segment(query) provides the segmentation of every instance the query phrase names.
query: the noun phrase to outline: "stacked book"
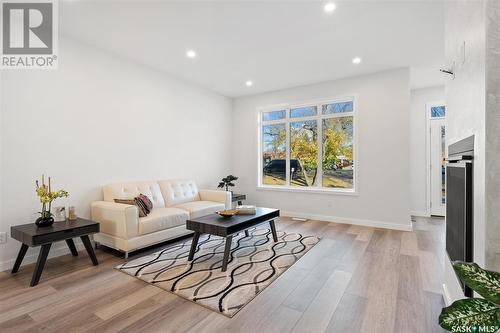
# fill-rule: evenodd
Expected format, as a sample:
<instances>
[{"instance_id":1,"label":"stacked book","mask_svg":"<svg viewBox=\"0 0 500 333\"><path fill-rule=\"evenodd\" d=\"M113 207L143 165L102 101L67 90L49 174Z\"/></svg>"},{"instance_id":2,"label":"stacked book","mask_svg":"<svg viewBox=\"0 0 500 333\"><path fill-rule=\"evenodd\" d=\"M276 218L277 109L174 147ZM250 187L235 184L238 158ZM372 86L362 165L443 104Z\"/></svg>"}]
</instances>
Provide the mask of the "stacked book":
<instances>
[{"instance_id":1,"label":"stacked book","mask_svg":"<svg viewBox=\"0 0 500 333\"><path fill-rule=\"evenodd\" d=\"M236 208L237 211L239 215L252 215L256 214L256 207L253 205L238 205Z\"/></svg>"}]
</instances>

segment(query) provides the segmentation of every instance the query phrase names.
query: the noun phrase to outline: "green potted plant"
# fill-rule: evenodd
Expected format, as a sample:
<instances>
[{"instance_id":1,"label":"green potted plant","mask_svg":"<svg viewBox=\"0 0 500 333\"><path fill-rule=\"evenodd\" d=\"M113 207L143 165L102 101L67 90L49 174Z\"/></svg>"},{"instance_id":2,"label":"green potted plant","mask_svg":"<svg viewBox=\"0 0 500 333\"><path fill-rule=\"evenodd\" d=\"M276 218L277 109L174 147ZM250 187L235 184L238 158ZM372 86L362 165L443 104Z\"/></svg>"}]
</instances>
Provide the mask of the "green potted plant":
<instances>
[{"instance_id":1,"label":"green potted plant","mask_svg":"<svg viewBox=\"0 0 500 333\"><path fill-rule=\"evenodd\" d=\"M41 186L38 180L36 180L36 193L42 205L41 216L34 223L39 227L46 227L50 226L54 223L54 219L51 212L51 204L55 199L69 196L68 192L62 189L54 192L51 189L51 179L52 178L48 177L48 185L45 184L45 178L43 174L42 177Z\"/></svg>"},{"instance_id":2,"label":"green potted plant","mask_svg":"<svg viewBox=\"0 0 500 333\"><path fill-rule=\"evenodd\" d=\"M226 191L229 191L229 187L233 187L236 185L232 182L238 179L239 178L232 175L228 175L221 180L218 185L218 188L225 188Z\"/></svg>"},{"instance_id":3,"label":"green potted plant","mask_svg":"<svg viewBox=\"0 0 500 333\"><path fill-rule=\"evenodd\" d=\"M456 301L449 306L442 309L439 319L439 323L441 327L451 332L497 332L500 328L500 273L486 270L474 263L457 262L453 262L453 268L462 282L484 298L467 298Z\"/></svg>"}]
</instances>

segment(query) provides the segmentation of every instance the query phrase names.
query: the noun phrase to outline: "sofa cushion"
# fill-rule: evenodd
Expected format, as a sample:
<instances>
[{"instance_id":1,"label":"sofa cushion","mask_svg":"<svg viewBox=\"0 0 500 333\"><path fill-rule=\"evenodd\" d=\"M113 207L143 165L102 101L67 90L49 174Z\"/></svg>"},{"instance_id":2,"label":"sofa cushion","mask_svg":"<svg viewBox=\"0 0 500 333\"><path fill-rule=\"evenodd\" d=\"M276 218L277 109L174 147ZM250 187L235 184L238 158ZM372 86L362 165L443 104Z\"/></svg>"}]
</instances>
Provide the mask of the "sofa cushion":
<instances>
[{"instance_id":1,"label":"sofa cushion","mask_svg":"<svg viewBox=\"0 0 500 333\"><path fill-rule=\"evenodd\" d=\"M141 193L145 195L151 200L153 204L153 208L165 207L165 203L160 187L158 183L154 181L146 181L142 182L134 182L120 183L110 184L103 187L104 201L112 202L116 199L132 199L140 195Z\"/></svg>"},{"instance_id":2,"label":"sofa cushion","mask_svg":"<svg viewBox=\"0 0 500 333\"><path fill-rule=\"evenodd\" d=\"M200 200L198 189L196 183L192 180L162 180L158 182L165 201L166 206L169 207L188 202Z\"/></svg>"},{"instance_id":3,"label":"sofa cushion","mask_svg":"<svg viewBox=\"0 0 500 333\"><path fill-rule=\"evenodd\" d=\"M187 219L189 218L189 213L185 210L174 208L154 208L148 216L139 218L139 224L138 229L139 235L143 235L178 226L185 224Z\"/></svg>"},{"instance_id":4,"label":"sofa cushion","mask_svg":"<svg viewBox=\"0 0 500 333\"><path fill-rule=\"evenodd\" d=\"M205 201L193 201L176 205L175 207L185 210L189 212L190 218L195 218L214 213L221 210L225 210L225 205L219 202Z\"/></svg>"}]
</instances>

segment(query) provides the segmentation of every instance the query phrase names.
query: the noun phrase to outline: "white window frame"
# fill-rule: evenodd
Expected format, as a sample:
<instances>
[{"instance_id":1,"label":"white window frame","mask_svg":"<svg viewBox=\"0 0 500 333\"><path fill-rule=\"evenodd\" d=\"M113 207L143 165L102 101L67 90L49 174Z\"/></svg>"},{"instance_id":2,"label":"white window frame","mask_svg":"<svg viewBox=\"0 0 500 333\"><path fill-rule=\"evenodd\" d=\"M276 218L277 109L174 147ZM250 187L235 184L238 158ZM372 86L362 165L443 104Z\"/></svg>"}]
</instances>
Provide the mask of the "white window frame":
<instances>
[{"instance_id":1,"label":"white window frame","mask_svg":"<svg viewBox=\"0 0 500 333\"><path fill-rule=\"evenodd\" d=\"M294 103L285 103L262 107L257 108L258 124L257 147L258 151L257 176L257 190L287 191L292 192L324 193L348 195L357 195L359 190L358 179L358 167L359 163L357 125L357 96L354 94L344 96ZM322 151L323 147L322 140L323 119L337 118L351 116L353 117L353 151L354 157L353 180L353 189L334 188L322 187L321 184L323 175L322 164ZM290 185L290 122L316 120L318 124L318 129L317 133L318 141L318 174L317 178L321 180L316 186L306 187ZM272 124L285 124L286 136L286 185L266 185L262 183L263 177L263 163L262 159L263 147L263 139L262 126ZM353 111L323 115L322 110L322 105L353 101ZM317 106L317 115L304 117L290 118L290 109L309 106ZM286 110L285 118L277 120L267 121L262 121L262 114L265 112L278 111L281 110Z\"/></svg>"}]
</instances>

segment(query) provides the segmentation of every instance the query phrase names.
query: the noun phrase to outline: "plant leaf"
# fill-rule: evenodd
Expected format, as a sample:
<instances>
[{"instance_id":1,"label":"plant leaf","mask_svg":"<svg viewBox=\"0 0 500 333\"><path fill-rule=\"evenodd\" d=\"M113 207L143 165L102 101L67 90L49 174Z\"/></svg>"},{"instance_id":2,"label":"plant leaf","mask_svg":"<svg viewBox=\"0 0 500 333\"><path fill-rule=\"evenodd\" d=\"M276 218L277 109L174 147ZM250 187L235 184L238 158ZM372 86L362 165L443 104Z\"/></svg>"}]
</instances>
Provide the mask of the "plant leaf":
<instances>
[{"instance_id":1,"label":"plant leaf","mask_svg":"<svg viewBox=\"0 0 500 333\"><path fill-rule=\"evenodd\" d=\"M473 327L486 326L490 327L494 326L494 330L490 331L496 332L500 327L500 309L494 304L488 300L475 298L469 298L456 301L448 307L443 308L439 318L439 323L441 327L449 331L453 331L453 328L462 327ZM473 333L478 330L472 330Z\"/></svg>"},{"instance_id":2,"label":"plant leaf","mask_svg":"<svg viewBox=\"0 0 500 333\"><path fill-rule=\"evenodd\" d=\"M462 281L468 286L486 299L498 305L500 304L500 273L489 271L483 269L475 263L467 263L458 261L453 263L454 270Z\"/></svg>"}]
</instances>

